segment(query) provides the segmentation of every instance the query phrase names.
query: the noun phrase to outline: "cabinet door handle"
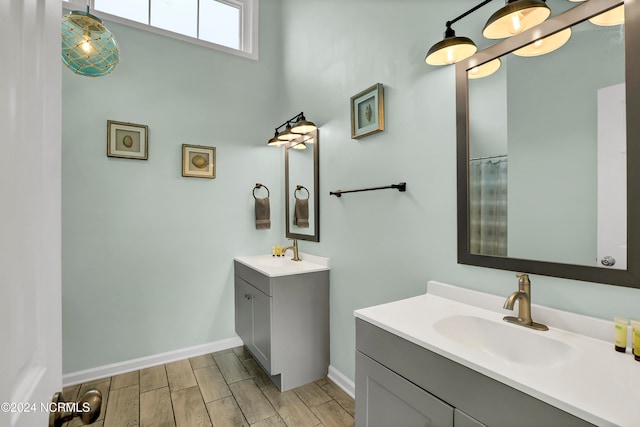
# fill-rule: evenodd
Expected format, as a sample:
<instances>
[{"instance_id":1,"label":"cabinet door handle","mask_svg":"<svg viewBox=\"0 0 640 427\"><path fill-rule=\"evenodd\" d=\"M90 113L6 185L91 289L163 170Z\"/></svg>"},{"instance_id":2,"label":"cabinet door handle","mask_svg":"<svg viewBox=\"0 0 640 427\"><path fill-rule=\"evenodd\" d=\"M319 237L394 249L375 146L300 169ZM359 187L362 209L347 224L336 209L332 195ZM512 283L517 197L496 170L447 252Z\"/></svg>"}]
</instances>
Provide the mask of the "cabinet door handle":
<instances>
[{"instance_id":1,"label":"cabinet door handle","mask_svg":"<svg viewBox=\"0 0 640 427\"><path fill-rule=\"evenodd\" d=\"M251 300L253 298L250 294L246 294L244 295L247 300Z\"/></svg>"}]
</instances>

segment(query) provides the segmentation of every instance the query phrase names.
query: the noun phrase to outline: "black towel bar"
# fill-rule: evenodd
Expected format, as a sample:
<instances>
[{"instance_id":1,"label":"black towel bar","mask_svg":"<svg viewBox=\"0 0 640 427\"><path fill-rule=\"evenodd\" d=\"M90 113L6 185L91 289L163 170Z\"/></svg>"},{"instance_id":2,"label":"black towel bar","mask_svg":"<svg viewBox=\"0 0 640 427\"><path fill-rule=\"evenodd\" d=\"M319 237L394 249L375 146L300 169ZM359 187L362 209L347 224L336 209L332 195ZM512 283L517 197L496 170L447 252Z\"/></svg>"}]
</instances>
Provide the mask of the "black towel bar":
<instances>
[{"instance_id":1,"label":"black towel bar","mask_svg":"<svg viewBox=\"0 0 640 427\"><path fill-rule=\"evenodd\" d=\"M398 184L393 184L389 186L375 187L362 189L350 190L339 190L331 192L330 191L330 195L334 195L340 198L344 194L348 193L368 191L386 189L398 189L401 193L406 191L406 182L402 182Z\"/></svg>"}]
</instances>

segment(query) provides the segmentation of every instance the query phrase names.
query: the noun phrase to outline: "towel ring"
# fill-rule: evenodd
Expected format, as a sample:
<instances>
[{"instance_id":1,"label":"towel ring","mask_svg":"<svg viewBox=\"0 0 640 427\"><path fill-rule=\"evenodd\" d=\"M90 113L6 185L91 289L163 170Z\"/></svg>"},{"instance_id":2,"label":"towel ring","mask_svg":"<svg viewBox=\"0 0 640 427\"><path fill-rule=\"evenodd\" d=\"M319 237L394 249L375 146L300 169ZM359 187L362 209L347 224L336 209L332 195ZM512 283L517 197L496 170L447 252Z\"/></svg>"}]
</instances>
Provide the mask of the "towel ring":
<instances>
[{"instance_id":1,"label":"towel ring","mask_svg":"<svg viewBox=\"0 0 640 427\"><path fill-rule=\"evenodd\" d=\"M271 197L270 196L270 193L268 188L265 185L258 183L257 182L253 190L253 195L254 199L258 199L257 198L255 194L255 190L260 188L262 187L266 189L267 191L267 198Z\"/></svg>"},{"instance_id":2,"label":"towel ring","mask_svg":"<svg viewBox=\"0 0 640 427\"><path fill-rule=\"evenodd\" d=\"M294 197L298 200L308 200L310 196L308 189L301 185L297 185L295 190L294 193ZM305 190L307 193L307 198L305 199L299 199L297 196L297 192L302 190Z\"/></svg>"}]
</instances>

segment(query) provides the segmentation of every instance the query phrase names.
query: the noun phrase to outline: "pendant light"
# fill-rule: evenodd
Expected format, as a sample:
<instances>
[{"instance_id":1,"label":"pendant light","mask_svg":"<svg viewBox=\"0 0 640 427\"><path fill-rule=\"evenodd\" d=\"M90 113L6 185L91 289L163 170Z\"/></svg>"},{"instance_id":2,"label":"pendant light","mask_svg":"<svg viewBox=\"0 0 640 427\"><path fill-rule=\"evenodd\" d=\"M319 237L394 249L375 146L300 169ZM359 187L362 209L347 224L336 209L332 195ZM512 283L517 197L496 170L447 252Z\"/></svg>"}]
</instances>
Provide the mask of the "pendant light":
<instances>
[{"instance_id":1,"label":"pendant light","mask_svg":"<svg viewBox=\"0 0 640 427\"><path fill-rule=\"evenodd\" d=\"M477 47L473 41L469 38L455 35L455 31L451 27L448 22L444 35L444 39L432 46L429 50L425 58L425 62L430 65L449 65L460 61L472 55L477 51Z\"/></svg>"},{"instance_id":2,"label":"pendant light","mask_svg":"<svg viewBox=\"0 0 640 427\"><path fill-rule=\"evenodd\" d=\"M474 79L486 77L496 72L501 66L501 61L499 57L495 59L488 62L472 68L467 71L467 77L470 79Z\"/></svg>"},{"instance_id":3,"label":"pendant light","mask_svg":"<svg viewBox=\"0 0 640 427\"><path fill-rule=\"evenodd\" d=\"M119 61L119 48L111 32L105 27L100 19L90 14L88 5L86 12L74 11L63 17L62 22L62 52L61 57L64 64L75 73L85 76L96 77L107 75L114 70Z\"/></svg>"},{"instance_id":4,"label":"pendant light","mask_svg":"<svg viewBox=\"0 0 640 427\"><path fill-rule=\"evenodd\" d=\"M513 54L524 57L530 57L542 55L553 51L564 45L570 38L572 34L571 28L567 28L563 30L533 42L517 50L513 51Z\"/></svg>"},{"instance_id":5,"label":"pendant light","mask_svg":"<svg viewBox=\"0 0 640 427\"><path fill-rule=\"evenodd\" d=\"M509 37L522 32L545 21L551 14L550 8L541 0L507 0L506 5L493 14L486 23L482 33L484 37L491 39L497 39Z\"/></svg>"}]
</instances>

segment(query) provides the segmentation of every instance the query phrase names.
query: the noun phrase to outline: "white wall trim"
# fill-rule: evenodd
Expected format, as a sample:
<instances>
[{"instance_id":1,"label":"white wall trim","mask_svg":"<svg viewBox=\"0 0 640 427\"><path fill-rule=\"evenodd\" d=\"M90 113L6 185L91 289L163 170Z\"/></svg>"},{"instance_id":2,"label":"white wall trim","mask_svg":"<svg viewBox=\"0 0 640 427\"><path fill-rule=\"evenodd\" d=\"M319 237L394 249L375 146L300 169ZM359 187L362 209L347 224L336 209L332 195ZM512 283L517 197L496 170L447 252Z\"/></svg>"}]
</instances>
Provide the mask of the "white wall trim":
<instances>
[{"instance_id":1,"label":"white wall trim","mask_svg":"<svg viewBox=\"0 0 640 427\"><path fill-rule=\"evenodd\" d=\"M355 384L349 378L332 366L330 364L327 377L337 385L351 397L355 399Z\"/></svg>"},{"instance_id":2,"label":"white wall trim","mask_svg":"<svg viewBox=\"0 0 640 427\"><path fill-rule=\"evenodd\" d=\"M109 377L120 374L159 365L215 352L243 345L243 342L238 336L214 342L186 348L126 361L70 373L63 375L63 386L67 386L84 383L94 380Z\"/></svg>"}]
</instances>

